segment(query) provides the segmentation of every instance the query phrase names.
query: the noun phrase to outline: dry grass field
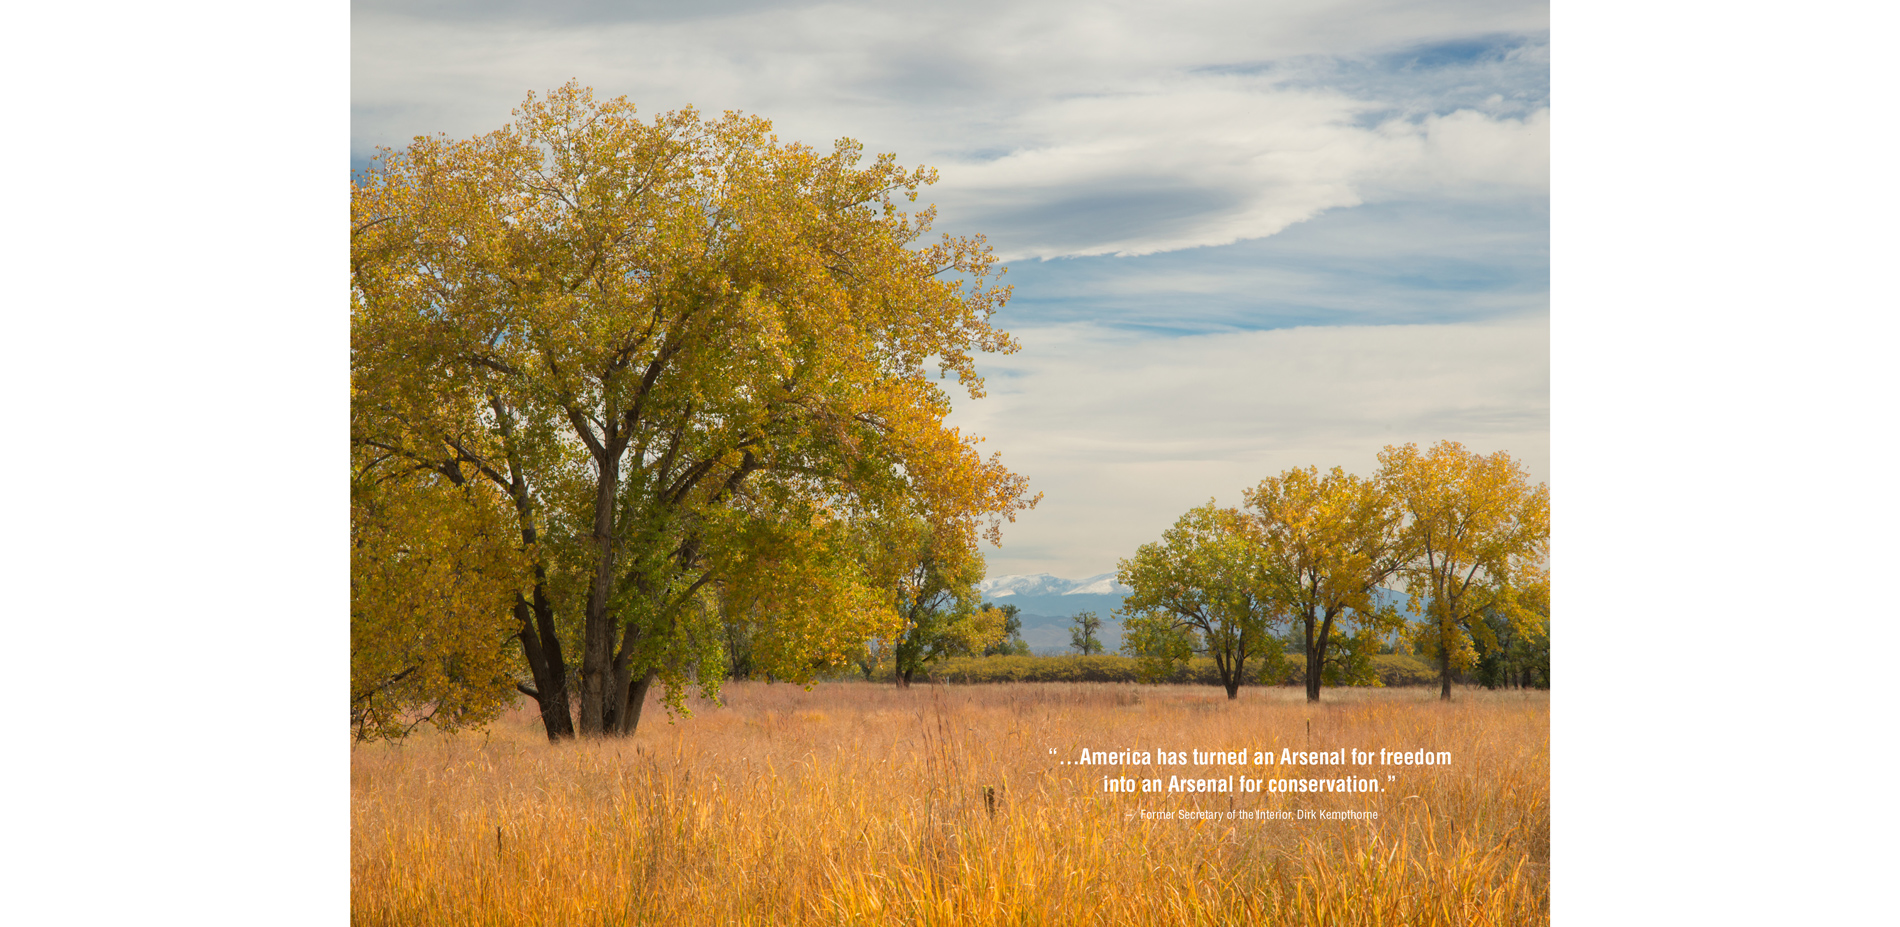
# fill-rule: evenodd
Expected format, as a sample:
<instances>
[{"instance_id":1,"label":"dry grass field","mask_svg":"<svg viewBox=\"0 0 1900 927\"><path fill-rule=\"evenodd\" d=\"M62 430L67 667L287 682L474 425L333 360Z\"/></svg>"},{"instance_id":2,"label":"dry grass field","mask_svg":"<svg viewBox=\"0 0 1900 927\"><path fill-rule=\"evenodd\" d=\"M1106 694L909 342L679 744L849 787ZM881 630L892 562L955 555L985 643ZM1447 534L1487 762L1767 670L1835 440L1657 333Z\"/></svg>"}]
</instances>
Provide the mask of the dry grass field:
<instances>
[{"instance_id":1,"label":"dry grass field","mask_svg":"<svg viewBox=\"0 0 1900 927\"><path fill-rule=\"evenodd\" d=\"M1217 688L1080 684L894 687L830 682L808 691L793 686L738 682L673 724L655 703L633 739L548 745L531 714L516 711L486 732L358 746L352 750L352 921L373 925L1074 924L1533 924L1549 922L1548 694L1461 690L1448 706L1431 689L1331 690L1312 708L1295 689L1247 689L1231 704ZM1076 766L1081 750L1450 750L1450 766ZM1347 794L1104 793L1102 777L1374 778L1385 791ZM1245 811L1378 811L1371 820L1245 818ZM1178 812L1171 821L1139 812ZM1219 813L1185 820L1185 810Z\"/></svg>"}]
</instances>

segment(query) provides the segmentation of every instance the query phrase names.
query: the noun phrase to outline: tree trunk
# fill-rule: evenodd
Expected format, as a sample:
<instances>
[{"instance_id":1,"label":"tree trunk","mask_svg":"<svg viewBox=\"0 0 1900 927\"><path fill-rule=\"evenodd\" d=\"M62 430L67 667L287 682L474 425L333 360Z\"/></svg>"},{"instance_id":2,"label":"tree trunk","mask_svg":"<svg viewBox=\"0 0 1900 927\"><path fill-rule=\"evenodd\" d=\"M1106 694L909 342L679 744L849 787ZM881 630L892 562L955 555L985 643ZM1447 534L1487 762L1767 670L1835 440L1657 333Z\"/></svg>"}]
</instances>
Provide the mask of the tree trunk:
<instances>
[{"instance_id":1,"label":"tree trunk","mask_svg":"<svg viewBox=\"0 0 1900 927\"><path fill-rule=\"evenodd\" d=\"M642 637L640 629L631 621L623 630L621 642L613 657L607 688L608 695L603 714L603 734L629 736L636 732L646 694L657 675L657 668L645 668L643 677L635 678L632 660Z\"/></svg>"},{"instance_id":2,"label":"tree trunk","mask_svg":"<svg viewBox=\"0 0 1900 927\"><path fill-rule=\"evenodd\" d=\"M1236 678L1232 680L1224 682L1225 689L1229 700L1237 700L1237 693L1240 686L1240 680Z\"/></svg>"},{"instance_id":3,"label":"tree trunk","mask_svg":"<svg viewBox=\"0 0 1900 927\"><path fill-rule=\"evenodd\" d=\"M1437 622L1438 646L1440 651L1441 669L1441 701L1451 701L1452 673L1450 662L1450 653L1455 626L1452 616L1456 614L1456 604L1447 594L1443 579L1438 580L1433 604L1438 614Z\"/></svg>"},{"instance_id":4,"label":"tree trunk","mask_svg":"<svg viewBox=\"0 0 1900 927\"><path fill-rule=\"evenodd\" d=\"M1305 681L1306 698L1309 703L1319 702L1327 641L1327 624L1317 624L1309 617L1306 622L1307 639Z\"/></svg>"},{"instance_id":5,"label":"tree trunk","mask_svg":"<svg viewBox=\"0 0 1900 927\"><path fill-rule=\"evenodd\" d=\"M515 616L520 622L519 639L534 682L534 691L528 694L536 700L546 733L551 742L574 737L567 674L559 641L554 628L552 610L541 587L537 585L533 604L518 595L514 610Z\"/></svg>"},{"instance_id":6,"label":"tree trunk","mask_svg":"<svg viewBox=\"0 0 1900 927\"><path fill-rule=\"evenodd\" d=\"M536 690L530 694L537 702L547 736L551 742L572 738L576 735L571 713L571 692L564 655L554 622L553 607L546 593L546 565L537 559L532 568L535 581L532 602L518 593L513 613L520 623L519 638ZM524 548L531 549L537 541L538 531L534 526L533 505L524 480L510 450L510 492L520 524ZM507 410L491 397L506 441L511 435Z\"/></svg>"},{"instance_id":7,"label":"tree trunk","mask_svg":"<svg viewBox=\"0 0 1900 927\"><path fill-rule=\"evenodd\" d=\"M636 732L643 713L644 704L651 688L657 677L657 671L649 670L639 678L630 682L624 702L616 712L615 732L624 736L632 736Z\"/></svg>"},{"instance_id":8,"label":"tree trunk","mask_svg":"<svg viewBox=\"0 0 1900 927\"><path fill-rule=\"evenodd\" d=\"M906 689L910 688L912 675L914 668L900 670L896 675L897 688Z\"/></svg>"},{"instance_id":9,"label":"tree trunk","mask_svg":"<svg viewBox=\"0 0 1900 927\"><path fill-rule=\"evenodd\" d=\"M617 689L613 663L613 621L610 611L614 566L614 494L618 484L618 452L612 433L605 435L610 451L595 454L598 467L592 539L597 550L584 619L580 731L583 736L599 736L609 732L610 714L621 704L625 694Z\"/></svg>"},{"instance_id":10,"label":"tree trunk","mask_svg":"<svg viewBox=\"0 0 1900 927\"><path fill-rule=\"evenodd\" d=\"M1305 684L1307 700L1311 704L1320 701L1323 673L1333 621L1332 615L1328 615L1318 622L1309 616L1306 621L1306 661Z\"/></svg>"}]
</instances>

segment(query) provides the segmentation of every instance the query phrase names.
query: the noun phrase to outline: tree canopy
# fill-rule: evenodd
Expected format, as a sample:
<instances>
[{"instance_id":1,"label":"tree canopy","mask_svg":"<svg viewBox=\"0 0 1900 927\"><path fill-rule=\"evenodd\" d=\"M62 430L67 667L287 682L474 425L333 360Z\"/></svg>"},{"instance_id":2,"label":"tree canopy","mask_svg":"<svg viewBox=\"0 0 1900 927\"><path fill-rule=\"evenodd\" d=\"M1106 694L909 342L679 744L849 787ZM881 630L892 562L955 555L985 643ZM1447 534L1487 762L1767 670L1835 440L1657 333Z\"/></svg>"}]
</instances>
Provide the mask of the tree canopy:
<instances>
[{"instance_id":1,"label":"tree canopy","mask_svg":"<svg viewBox=\"0 0 1900 927\"><path fill-rule=\"evenodd\" d=\"M1134 557L1119 562L1118 580L1134 589L1123 602L1124 650L1142 660L1145 675L1155 679L1198 652L1213 657L1219 677L1230 699L1236 698L1250 660L1265 659L1271 664L1282 652L1271 631L1278 617L1262 583L1260 549L1250 538L1242 514L1232 508L1218 508L1211 501L1184 514L1159 542L1141 545Z\"/></svg>"},{"instance_id":2,"label":"tree canopy","mask_svg":"<svg viewBox=\"0 0 1900 927\"><path fill-rule=\"evenodd\" d=\"M1370 659L1380 637L1403 624L1395 609L1379 607L1373 592L1402 565L1406 557L1398 530L1399 517L1381 483L1347 474L1338 466L1322 476L1316 467L1288 470L1245 492L1251 539L1258 545L1264 593L1300 637L1306 659L1305 680L1308 701L1319 701L1322 683L1378 684Z\"/></svg>"},{"instance_id":3,"label":"tree canopy","mask_svg":"<svg viewBox=\"0 0 1900 927\"><path fill-rule=\"evenodd\" d=\"M975 545L954 532L943 532L921 519L910 519L877 532L878 555L872 558L902 622L892 640L874 643L893 658L896 684L908 688L917 672L946 658L979 654L1007 637L1005 614L996 608L978 603L978 588L985 566Z\"/></svg>"},{"instance_id":4,"label":"tree canopy","mask_svg":"<svg viewBox=\"0 0 1900 927\"><path fill-rule=\"evenodd\" d=\"M351 184L352 436L359 479L483 490L482 503L505 515L508 538L460 531L463 543L517 551L524 558L504 610L551 739L574 733L568 695L578 681L580 734L632 733L649 687L659 682L675 705L689 679L710 690L722 674L723 615L737 609L760 620L749 657L754 667L792 681L847 661L866 639L894 635L902 620L863 557L863 525L902 513L970 546L1030 504L1024 480L943 421L951 406L926 365L981 397L974 356L1017 348L989 319L1008 298L982 237L923 241L935 212L903 210L935 176L842 140L828 153L777 140L765 119L734 114L708 120L689 108L642 122L625 98L601 102L573 83L522 105L512 125L471 139L418 138Z\"/></svg>"},{"instance_id":5,"label":"tree canopy","mask_svg":"<svg viewBox=\"0 0 1900 927\"><path fill-rule=\"evenodd\" d=\"M436 474L426 473L381 479L359 478L351 486L351 717L353 732L360 739L398 737L423 719L446 731L487 722L516 697L509 608L525 577L527 564L511 540L515 532L494 494L477 485L462 490Z\"/></svg>"},{"instance_id":6,"label":"tree canopy","mask_svg":"<svg viewBox=\"0 0 1900 927\"><path fill-rule=\"evenodd\" d=\"M985 601L980 608L987 609L995 609L1003 618L1002 632L1004 637L984 647L982 655L987 656L1007 655L1022 656L1031 656L1031 648L1021 636L1022 623L1019 606L1012 604L997 606Z\"/></svg>"},{"instance_id":7,"label":"tree canopy","mask_svg":"<svg viewBox=\"0 0 1900 927\"><path fill-rule=\"evenodd\" d=\"M1500 649L1486 615L1499 616L1514 623L1526 635L1547 633L1547 614L1539 615L1537 606L1547 594L1548 574L1544 564L1549 542L1549 496L1546 484L1531 485L1521 465L1503 451L1481 456L1452 441L1441 441L1424 453L1414 444L1387 447L1380 455L1380 478L1387 486L1404 521L1401 536L1410 556L1401 572L1414 610L1426 616L1411 629L1415 648L1440 664L1441 698L1450 699L1453 671L1473 667L1481 653Z\"/></svg>"}]
</instances>

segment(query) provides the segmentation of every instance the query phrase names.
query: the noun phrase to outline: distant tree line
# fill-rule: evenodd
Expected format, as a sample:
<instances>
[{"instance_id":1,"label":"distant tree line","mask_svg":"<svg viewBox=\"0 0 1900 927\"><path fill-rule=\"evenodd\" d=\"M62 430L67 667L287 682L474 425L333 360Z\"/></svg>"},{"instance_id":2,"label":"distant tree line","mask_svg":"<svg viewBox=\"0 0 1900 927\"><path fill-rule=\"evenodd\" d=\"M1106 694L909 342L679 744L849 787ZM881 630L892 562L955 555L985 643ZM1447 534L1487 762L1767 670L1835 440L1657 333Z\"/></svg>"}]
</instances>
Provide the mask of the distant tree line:
<instances>
[{"instance_id":1,"label":"distant tree line","mask_svg":"<svg viewBox=\"0 0 1900 927\"><path fill-rule=\"evenodd\" d=\"M1212 501L1188 512L1158 540L1119 563L1119 580L1134 590L1124 602L1124 652L1141 660L1153 679L1193 656L1211 657L1230 699L1246 679L1284 677L1288 651L1301 660L1308 701L1319 701L1323 685L1378 684L1371 659L1394 633L1438 667L1442 698L1450 699L1454 677L1474 670L1483 684L1549 685L1548 487L1530 484L1520 465L1502 451L1481 456L1447 440L1422 453L1416 445L1388 446L1379 456L1381 468L1372 478L1310 468L1289 470L1245 492L1243 508L1219 508ZM1389 583L1402 587L1418 620L1409 622L1395 607L1379 603L1375 591Z\"/></svg>"},{"instance_id":2,"label":"distant tree line","mask_svg":"<svg viewBox=\"0 0 1900 927\"><path fill-rule=\"evenodd\" d=\"M1147 676L1140 661L1122 654L1064 654L1015 656L956 656L932 665L922 679L935 683L966 684L1024 682L1085 682L1220 685L1217 670L1211 657L1197 657L1174 666L1166 677ZM1412 655L1384 654L1372 657L1372 668L1385 686L1437 685L1437 672ZM1289 662L1283 678L1250 678L1242 686L1303 686L1302 667L1295 661ZM895 677L889 664L876 669L868 681L891 682Z\"/></svg>"}]
</instances>

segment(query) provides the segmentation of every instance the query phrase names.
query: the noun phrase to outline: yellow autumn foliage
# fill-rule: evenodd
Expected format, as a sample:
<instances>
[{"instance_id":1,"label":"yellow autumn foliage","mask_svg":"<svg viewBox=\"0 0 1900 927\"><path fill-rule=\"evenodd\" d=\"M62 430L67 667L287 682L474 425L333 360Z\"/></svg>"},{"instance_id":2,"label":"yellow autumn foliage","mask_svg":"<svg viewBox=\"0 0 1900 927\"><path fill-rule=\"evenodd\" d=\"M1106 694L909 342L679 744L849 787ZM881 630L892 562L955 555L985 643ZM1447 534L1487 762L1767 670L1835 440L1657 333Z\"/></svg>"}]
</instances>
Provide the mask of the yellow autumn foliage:
<instances>
[{"instance_id":1,"label":"yellow autumn foliage","mask_svg":"<svg viewBox=\"0 0 1900 927\"><path fill-rule=\"evenodd\" d=\"M1483 618L1487 611L1503 614L1531 633L1537 620L1530 597L1545 596L1548 583L1549 495L1546 484L1531 485L1522 465L1502 451L1482 456L1453 441L1442 441L1422 453L1416 445L1389 446L1380 453L1380 479L1387 485L1405 520L1402 534L1409 556L1402 573L1413 611L1426 617L1413 625L1411 639L1418 652L1441 665L1441 697L1450 699L1452 671L1472 667L1481 653L1497 648L1497 641Z\"/></svg>"},{"instance_id":2,"label":"yellow autumn foliage","mask_svg":"<svg viewBox=\"0 0 1900 927\"><path fill-rule=\"evenodd\" d=\"M372 474L407 469L465 473L504 497L532 576L511 608L528 678L550 737L632 732L649 686L661 685L675 707L688 680L712 692L721 662L718 612L731 607L763 621L762 670L790 679L845 659L852 642L893 633L903 622L859 558L861 526L896 511L922 516L948 535L997 540L1000 523L1028 504L1025 481L944 422L951 403L934 379L953 375L970 398L983 395L973 357L1017 347L989 318L1009 295L982 237L925 240L934 210L907 208L935 174L841 140L828 152L778 140L765 119L732 113L709 119L689 108L642 121L626 99L602 100L573 83L524 103L510 126L469 139L419 138L352 184L353 438Z\"/></svg>"},{"instance_id":3,"label":"yellow autumn foliage","mask_svg":"<svg viewBox=\"0 0 1900 927\"><path fill-rule=\"evenodd\" d=\"M510 606L527 581L526 562L496 493L477 483L458 487L436 474L399 472L379 481L362 477L353 481L351 500L351 722L358 739L399 736L423 718L446 731L486 723L517 698L513 668L516 661Z\"/></svg>"}]
</instances>

